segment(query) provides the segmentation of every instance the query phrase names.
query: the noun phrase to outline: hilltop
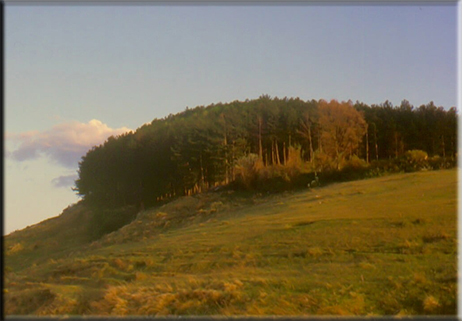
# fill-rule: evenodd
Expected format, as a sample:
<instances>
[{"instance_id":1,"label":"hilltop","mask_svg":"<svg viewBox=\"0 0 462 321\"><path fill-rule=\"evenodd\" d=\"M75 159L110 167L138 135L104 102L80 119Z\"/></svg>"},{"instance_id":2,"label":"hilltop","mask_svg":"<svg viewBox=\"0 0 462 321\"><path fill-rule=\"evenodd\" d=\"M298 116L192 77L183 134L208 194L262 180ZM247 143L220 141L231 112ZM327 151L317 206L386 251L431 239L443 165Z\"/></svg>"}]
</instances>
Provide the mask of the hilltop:
<instances>
[{"instance_id":1,"label":"hilltop","mask_svg":"<svg viewBox=\"0 0 462 321\"><path fill-rule=\"evenodd\" d=\"M360 103L318 100L304 101L298 98L274 98L264 95L257 99L199 106L161 119L156 119L132 132L115 137L109 137L106 142L89 150L79 163L78 178L75 182L75 191L85 200L99 206L101 211L126 208L130 213L117 224L103 220L99 225L109 225L101 234L109 232L129 222L132 214L128 207L136 207L135 212L181 196L190 196L219 186L238 185L243 189L257 190L267 188L272 191L278 186L285 189L306 185L313 180L316 173L327 174L344 170L378 169L385 171L410 171L422 168L437 169L453 167L456 163L457 143L457 112L455 108L447 110L431 103L414 108L406 99L398 106L392 106L387 100L384 104L370 106ZM303 174L312 174L309 180L303 181Z\"/></svg>"},{"instance_id":2,"label":"hilltop","mask_svg":"<svg viewBox=\"0 0 462 321\"><path fill-rule=\"evenodd\" d=\"M457 277L456 191L457 171L452 169L391 175L363 180L339 183L272 194L227 189L180 197L142 211L129 207L117 210L133 214L131 221L113 232L95 238L94 210L82 201L64 210L62 215L5 236L5 314L62 315L310 315L318 314L383 315L455 314Z\"/></svg>"}]
</instances>

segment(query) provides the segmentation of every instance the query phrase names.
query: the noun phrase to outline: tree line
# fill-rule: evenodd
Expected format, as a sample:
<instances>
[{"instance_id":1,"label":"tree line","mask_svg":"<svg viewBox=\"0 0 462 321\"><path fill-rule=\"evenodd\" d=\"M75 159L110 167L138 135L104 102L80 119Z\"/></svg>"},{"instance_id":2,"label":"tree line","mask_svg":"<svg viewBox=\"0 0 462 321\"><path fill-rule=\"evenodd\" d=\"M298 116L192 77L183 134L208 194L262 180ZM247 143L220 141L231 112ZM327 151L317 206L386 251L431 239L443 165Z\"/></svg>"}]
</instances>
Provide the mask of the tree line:
<instances>
[{"instance_id":1,"label":"tree line","mask_svg":"<svg viewBox=\"0 0 462 321\"><path fill-rule=\"evenodd\" d=\"M406 99L398 106L394 106L388 101L378 105L369 105L361 103L314 100L304 101L298 98L274 98L264 95L257 99L199 106L161 119L156 119L132 132L115 137L109 137L104 143L89 150L79 163L78 178L75 183L75 191L86 201L112 208L134 205L144 207L175 196L190 195L218 186L245 181L250 171L277 172L292 177L301 172L339 171L352 162L361 162L367 165L383 160L398 159L411 150L420 150L432 157L455 160L457 153L457 112L455 106L446 111L443 107L436 107L433 102L415 108Z\"/></svg>"}]
</instances>

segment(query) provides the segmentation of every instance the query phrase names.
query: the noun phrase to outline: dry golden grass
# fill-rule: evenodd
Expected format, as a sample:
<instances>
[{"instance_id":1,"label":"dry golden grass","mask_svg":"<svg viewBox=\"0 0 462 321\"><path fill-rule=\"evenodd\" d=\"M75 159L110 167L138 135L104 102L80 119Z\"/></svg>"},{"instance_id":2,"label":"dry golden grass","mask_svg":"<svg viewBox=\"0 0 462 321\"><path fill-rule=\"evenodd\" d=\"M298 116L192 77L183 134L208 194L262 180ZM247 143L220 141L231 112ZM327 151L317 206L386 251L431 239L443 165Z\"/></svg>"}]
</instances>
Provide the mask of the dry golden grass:
<instances>
[{"instance_id":1,"label":"dry golden grass","mask_svg":"<svg viewBox=\"0 0 462 321\"><path fill-rule=\"evenodd\" d=\"M54 255L37 254L30 245L38 239L30 228L22 239L19 232L6 242L11 250L15 244L23 244L23 249L5 257L5 314L56 315L68 314L113 316L120 315L388 315L456 314L457 254L456 170L396 175L333 185L311 190L267 196L244 197L233 195L213 194L207 202L207 195L181 199L160 208L145 211L132 223L94 243L82 243L78 250L61 247Z\"/></svg>"}]
</instances>

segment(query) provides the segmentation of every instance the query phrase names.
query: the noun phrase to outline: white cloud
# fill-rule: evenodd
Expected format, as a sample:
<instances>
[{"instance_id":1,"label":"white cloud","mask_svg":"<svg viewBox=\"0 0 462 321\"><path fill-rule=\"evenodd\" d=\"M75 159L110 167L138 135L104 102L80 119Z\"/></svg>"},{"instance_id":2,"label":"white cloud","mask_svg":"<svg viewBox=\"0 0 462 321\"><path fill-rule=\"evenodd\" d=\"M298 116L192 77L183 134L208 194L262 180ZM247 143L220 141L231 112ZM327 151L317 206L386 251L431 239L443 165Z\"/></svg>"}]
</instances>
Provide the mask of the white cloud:
<instances>
[{"instance_id":1,"label":"white cloud","mask_svg":"<svg viewBox=\"0 0 462 321\"><path fill-rule=\"evenodd\" d=\"M17 147L15 150L7 151L6 155L12 159L18 161L23 161L37 158L44 155L49 157L61 165L70 168L76 168L79 161L91 147L101 144L112 135L116 136L132 130L126 127L116 129L115 130L98 120L94 119L86 123L81 123L76 121L63 123L53 126L51 129L43 131L32 131L16 134L6 133L5 138L13 143L16 143Z\"/></svg>"}]
</instances>

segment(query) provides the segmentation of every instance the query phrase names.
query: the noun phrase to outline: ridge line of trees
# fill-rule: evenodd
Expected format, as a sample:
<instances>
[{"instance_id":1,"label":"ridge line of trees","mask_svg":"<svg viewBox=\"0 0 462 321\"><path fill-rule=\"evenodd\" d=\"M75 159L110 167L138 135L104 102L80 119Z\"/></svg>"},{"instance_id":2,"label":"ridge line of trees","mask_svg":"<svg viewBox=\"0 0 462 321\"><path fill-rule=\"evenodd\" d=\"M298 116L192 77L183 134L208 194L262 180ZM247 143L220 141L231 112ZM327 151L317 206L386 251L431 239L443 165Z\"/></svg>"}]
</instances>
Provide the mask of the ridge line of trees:
<instances>
[{"instance_id":1,"label":"ridge line of trees","mask_svg":"<svg viewBox=\"0 0 462 321\"><path fill-rule=\"evenodd\" d=\"M218 186L246 180L251 173L279 170L292 177L302 172L318 172L341 169L353 161L360 161L366 164L383 160L398 159L411 150L421 150L429 156L455 160L457 155L457 126L458 116L455 106L446 111L443 107L436 107L433 102L415 108L405 99L396 108L388 101L382 104L369 106L363 103L316 100L304 101L298 98L274 98L264 95L255 100L237 101L200 106L162 119L156 119L132 132L109 138L102 144L89 150L80 162L74 190L88 202L98 203L110 208L134 205L145 207L175 196L190 195Z\"/></svg>"}]
</instances>

